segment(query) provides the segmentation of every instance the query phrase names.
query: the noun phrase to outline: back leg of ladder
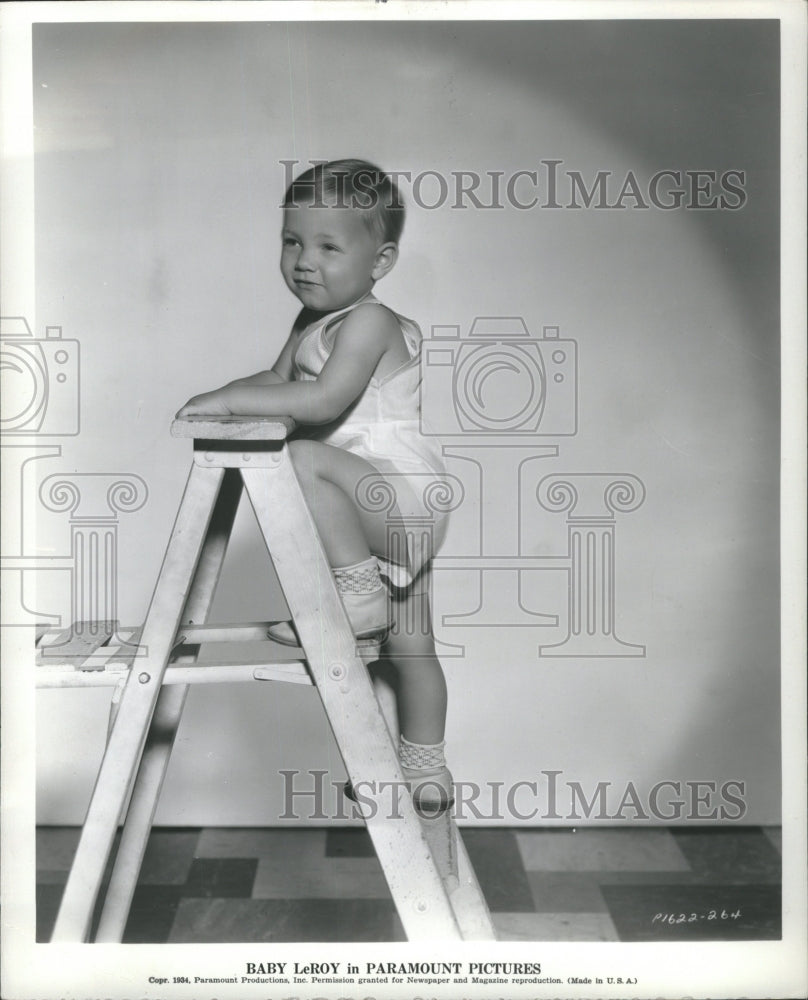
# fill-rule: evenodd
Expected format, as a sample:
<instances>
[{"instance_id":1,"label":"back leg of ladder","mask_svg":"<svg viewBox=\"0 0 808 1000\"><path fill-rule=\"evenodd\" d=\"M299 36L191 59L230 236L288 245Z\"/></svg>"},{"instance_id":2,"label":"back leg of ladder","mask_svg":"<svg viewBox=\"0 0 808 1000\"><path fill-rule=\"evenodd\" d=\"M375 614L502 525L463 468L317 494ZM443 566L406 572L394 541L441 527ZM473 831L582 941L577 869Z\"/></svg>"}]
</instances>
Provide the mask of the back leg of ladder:
<instances>
[{"instance_id":1,"label":"back leg of ladder","mask_svg":"<svg viewBox=\"0 0 808 1000\"><path fill-rule=\"evenodd\" d=\"M139 759L159 693L176 632L222 481L225 470L194 465L180 506L149 609L141 641L145 656L136 658L125 686L116 720L99 771L74 861L66 885L52 937L53 941L84 941L88 933L93 909L122 810Z\"/></svg>"},{"instance_id":2,"label":"back leg of ladder","mask_svg":"<svg viewBox=\"0 0 808 1000\"><path fill-rule=\"evenodd\" d=\"M119 943L123 936L156 808L188 690L188 685L170 685L161 690L154 712L136 776L109 882L105 892L101 915L94 939L96 943Z\"/></svg>"},{"instance_id":3,"label":"back leg of ladder","mask_svg":"<svg viewBox=\"0 0 808 1000\"><path fill-rule=\"evenodd\" d=\"M460 940L460 933L446 889L408 794L399 795L398 810L391 810L392 785L403 789L403 777L394 747L342 605L312 519L284 447L274 468L242 469L243 480L271 556L315 682L351 780L372 782L379 793L375 808L365 820L408 938Z\"/></svg>"},{"instance_id":4,"label":"back leg of ladder","mask_svg":"<svg viewBox=\"0 0 808 1000\"><path fill-rule=\"evenodd\" d=\"M161 690L135 781L96 936L96 942L121 942L142 862L189 687L185 685L170 685ZM227 469L182 616L181 625L205 623L215 593L242 490L242 482L237 469ZM171 661L175 663L194 663L199 653L199 645L189 647L188 653Z\"/></svg>"}]
</instances>

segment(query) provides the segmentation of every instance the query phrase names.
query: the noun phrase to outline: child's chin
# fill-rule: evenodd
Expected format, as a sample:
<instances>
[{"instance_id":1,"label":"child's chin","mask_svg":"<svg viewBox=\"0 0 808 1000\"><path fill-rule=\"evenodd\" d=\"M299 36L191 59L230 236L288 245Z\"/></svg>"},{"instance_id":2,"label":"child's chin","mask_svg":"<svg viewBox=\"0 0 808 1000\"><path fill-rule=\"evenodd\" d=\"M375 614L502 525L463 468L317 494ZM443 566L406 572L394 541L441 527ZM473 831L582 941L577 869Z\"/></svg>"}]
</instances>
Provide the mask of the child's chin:
<instances>
[{"instance_id":1,"label":"child's chin","mask_svg":"<svg viewBox=\"0 0 808 1000\"><path fill-rule=\"evenodd\" d=\"M323 293L322 289L316 288L302 288L297 286L292 289L297 298L305 305L318 308L327 308L329 305L328 296Z\"/></svg>"},{"instance_id":2,"label":"child's chin","mask_svg":"<svg viewBox=\"0 0 808 1000\"><path fill-rule=\"evenodd\" d=\"M299 301L306 307L314 311L321 312L328 312L335 311L343 307L342 301L335 301L329 296L321 294L319 289L312 292L300 291L296 293Z\"/></svg>"}]
</instances>

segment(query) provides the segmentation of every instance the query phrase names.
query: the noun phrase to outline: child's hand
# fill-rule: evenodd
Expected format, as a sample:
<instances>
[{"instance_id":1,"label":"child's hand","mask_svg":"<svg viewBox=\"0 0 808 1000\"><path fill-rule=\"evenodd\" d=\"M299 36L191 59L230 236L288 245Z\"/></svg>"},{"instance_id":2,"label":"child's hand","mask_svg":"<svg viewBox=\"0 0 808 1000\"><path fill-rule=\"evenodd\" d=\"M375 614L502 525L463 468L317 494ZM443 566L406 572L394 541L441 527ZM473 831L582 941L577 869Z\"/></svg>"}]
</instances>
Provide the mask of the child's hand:
<instances>
[{"instance_id":1,"label":"child's hand","mask_svg":"<svg viewBox=\"0 0 808 1000\"><path fill-rule=\"evenodd\" d=\"M233 412L228 405L225 397L221 390L217 390L200 394L193 397L177 412L177 418L202 415L220 416L229 415Z\"/></svg>"}]
</instances>

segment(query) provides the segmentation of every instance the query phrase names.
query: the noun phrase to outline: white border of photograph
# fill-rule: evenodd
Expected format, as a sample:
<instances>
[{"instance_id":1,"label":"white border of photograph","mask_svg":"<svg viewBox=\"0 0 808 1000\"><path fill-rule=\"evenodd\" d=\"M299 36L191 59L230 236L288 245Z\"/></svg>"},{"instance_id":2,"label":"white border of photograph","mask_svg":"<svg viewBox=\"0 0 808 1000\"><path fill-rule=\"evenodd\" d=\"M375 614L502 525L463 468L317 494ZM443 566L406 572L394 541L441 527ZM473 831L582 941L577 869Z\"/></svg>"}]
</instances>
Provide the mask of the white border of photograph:
<instances>
[{"instance_id":1,"label":"white border of photograph","mask_svg":"<svg viewBox=\"0 0 808 1000\"><path fill-rule=\"evenodd\" d=\"M34 220L31 66L31 23L42 21L194 21L331 19L487 19L780 18L782 31L782 530L783 936L781 941L668 944L507 942L444 944L291 944L268 947L257 945L89 945L35 944L34 761L33 629L16 628L3 631L2 788L2 995L8 1000L60 997L158 998L412 996L412 988L330 987L313 984L292 987L166 986L149 981L183 976L226 977L242 975L247 963L282 959L301 963L333 961L512 961L541 963L542 975L562 980L562 986L465 987L464 997L800 997L808 986L806 965L805 600L805 485L806 173L805 169L806 7L802 2L729 3L679 2L448 3L348 2L315 3L7 3L0 8L3 169L2 240L3 293L14 289L14 302L34 302ZM609 977L637 978L636 986L567 986L567 978ZM458 997L457 989L424 988L423 996Z\"/></svg>"}]
</instances>

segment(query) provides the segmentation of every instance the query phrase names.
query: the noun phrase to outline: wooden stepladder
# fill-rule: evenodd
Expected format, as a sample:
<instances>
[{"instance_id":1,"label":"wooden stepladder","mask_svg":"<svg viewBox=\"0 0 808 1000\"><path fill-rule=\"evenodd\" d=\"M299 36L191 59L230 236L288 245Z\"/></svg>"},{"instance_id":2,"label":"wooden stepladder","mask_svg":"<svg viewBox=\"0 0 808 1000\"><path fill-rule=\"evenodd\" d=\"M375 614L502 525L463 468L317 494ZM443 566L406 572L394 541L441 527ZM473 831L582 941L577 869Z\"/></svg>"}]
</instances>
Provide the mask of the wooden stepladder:
<instances>
[{"instance_id":1,"label":"wooden stepladder","mask_svg":"<svg viewBox=\"0 0 808 1000\"><path fill-rule=\"evenodd\" d=\"M362 782L363 796L372 799L378 789L378 808L367 811L367 826L408 939L483 940L495 938L490 916L458 831L448 813L439 819L419 817L406 790L399 795L397 810L390 808L390 787L405 789L396 751L364 662L379 654L354 638L285 445L291 420L228 417L178 419L171 429L175 436L194 439L194 460L135 654L90 672L59 662L57 647L44 644L37 673L40 686L114 686L109 737L51 940L81 942L88 939L101 886L121 818L123 827L95 937L96 942L118 942L122 936L186 696L191 683L269 679L316 686L352 783ZM268 622L220 626L206 624L242 489L247 492L291 613L306 659L273 663L196 663L201 642L266 639ZM448 852L437 849L445 833L451 843Z\"/></svg>"}]
</instances>

